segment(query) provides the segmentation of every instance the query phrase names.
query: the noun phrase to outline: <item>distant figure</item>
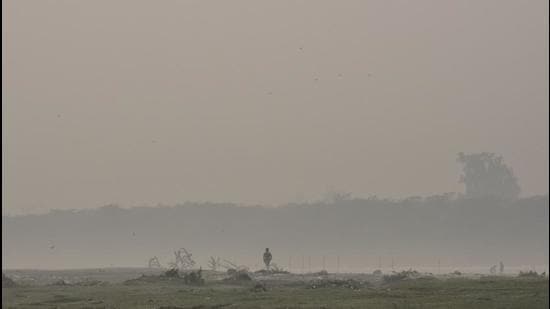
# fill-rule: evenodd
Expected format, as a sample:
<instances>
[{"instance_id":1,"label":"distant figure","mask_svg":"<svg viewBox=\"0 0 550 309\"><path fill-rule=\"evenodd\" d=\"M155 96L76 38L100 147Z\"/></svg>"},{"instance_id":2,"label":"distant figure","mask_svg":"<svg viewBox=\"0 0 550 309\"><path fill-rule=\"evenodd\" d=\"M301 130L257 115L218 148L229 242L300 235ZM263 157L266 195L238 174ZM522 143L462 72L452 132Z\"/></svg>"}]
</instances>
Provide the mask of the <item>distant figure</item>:
<instances>
[{"instance_id":1,"label":"distant figure","mask_svg":"<svg viewBox=\"0 0 550 309\"><path fill-rule=\"evenodd\" d=\"M266 268L268 271L270 267L270 263L272 259L272 255L269 250L267 247L263 255L263 260L266 266Z\"/></svg>"},{"instance_id":2,"label":"distant figure","mask_svg":"<svg viewBox=\"0 0 550 309\"><path fill-rule=\"evenodd\" d=\"M490 270L490 274L494 275L495 273L496 275L496 270L497 266L496 265L492 265L494 266L491 266Z\"/></svg>"},{"instance_id":3,"label":"distant figure","mask_svg":"<svg viewBox=\"0 0 550 309\"><path fill-rule=\"evenodd\" d=\"M502 261L499 263L499 273L502 274L504 273L504 265Z\"/></svg>"}]
</instances>

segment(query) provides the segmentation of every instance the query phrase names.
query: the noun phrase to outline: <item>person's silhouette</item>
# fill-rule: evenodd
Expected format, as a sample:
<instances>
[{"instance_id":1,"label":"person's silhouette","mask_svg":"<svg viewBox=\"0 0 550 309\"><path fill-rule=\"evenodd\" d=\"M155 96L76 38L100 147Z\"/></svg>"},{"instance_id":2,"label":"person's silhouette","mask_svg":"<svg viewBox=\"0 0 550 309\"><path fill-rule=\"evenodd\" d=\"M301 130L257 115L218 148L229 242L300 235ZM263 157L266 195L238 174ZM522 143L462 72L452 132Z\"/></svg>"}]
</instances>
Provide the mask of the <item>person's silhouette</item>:
<instances>
[{"instance_id":1,"label":"person's silhouette","mask_svg":"<svg viewBox=\"0 0 550 309\"><path fill-rule=\"evenodd\" d=\"M268 271L270 267L270 263L272 259L272 255L268 248L267 247L263 255L263 260L266 266L266 268Z\"/></svg>"}]
</instances>

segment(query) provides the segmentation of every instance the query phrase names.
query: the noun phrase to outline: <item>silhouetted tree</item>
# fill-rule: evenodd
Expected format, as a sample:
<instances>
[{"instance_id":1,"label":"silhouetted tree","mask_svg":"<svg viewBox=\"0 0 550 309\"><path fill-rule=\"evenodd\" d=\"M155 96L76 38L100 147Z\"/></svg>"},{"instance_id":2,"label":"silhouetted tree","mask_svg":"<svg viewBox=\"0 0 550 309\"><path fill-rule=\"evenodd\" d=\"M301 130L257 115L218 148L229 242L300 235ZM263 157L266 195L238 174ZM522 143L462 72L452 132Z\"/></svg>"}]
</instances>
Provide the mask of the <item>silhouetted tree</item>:
<instances>
[{"instance_id":1,"label":"silhouetted tree","mask_svg":"<svg viewBox=\"0 0 550 309\"><path fill-rule=\"evenodd\" d=\"M458 155L457 161L463 165L463 173L459 181L465 184L465 193L466 197L487 197L510 198L517 198L520 192L520 188L511 168L504 164L501 156L491 153L485 152L481 153L465 154L461 152Z\"/></svg>"}]
</instances>

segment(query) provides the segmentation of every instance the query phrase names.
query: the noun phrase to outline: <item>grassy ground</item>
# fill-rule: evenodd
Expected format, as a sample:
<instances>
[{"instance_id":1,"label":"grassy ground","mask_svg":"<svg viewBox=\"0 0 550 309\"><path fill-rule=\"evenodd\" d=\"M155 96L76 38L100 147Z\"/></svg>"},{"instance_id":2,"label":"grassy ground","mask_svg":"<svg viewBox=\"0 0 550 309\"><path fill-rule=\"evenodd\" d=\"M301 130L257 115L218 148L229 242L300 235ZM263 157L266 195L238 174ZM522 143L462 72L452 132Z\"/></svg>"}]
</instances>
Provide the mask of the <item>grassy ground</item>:
<instances>
[{"instance_id":1,"label":"grassy ground","mask_svg":"<svg viewBox=\"0 0 550 309\"><path fill-rule=\"evenodd\" d=\"M225 282L211 275L204 286L189 286L177 281L164 280L164 281L130 284L118 282L87 286L75 285L58 286L50 285L30 285L2 289L2 308L211 308L454 308L548 308L548 278L486 277L456 277L404 280L389 284L374 280L353 288L341 286L320 287L311 283L319 278L296 275L260 276L249 282ZM253 292L253 287L258 282L263 282L268 291ZM336 279L345 279L345 274Z\"/></svg>"}]
</instances>

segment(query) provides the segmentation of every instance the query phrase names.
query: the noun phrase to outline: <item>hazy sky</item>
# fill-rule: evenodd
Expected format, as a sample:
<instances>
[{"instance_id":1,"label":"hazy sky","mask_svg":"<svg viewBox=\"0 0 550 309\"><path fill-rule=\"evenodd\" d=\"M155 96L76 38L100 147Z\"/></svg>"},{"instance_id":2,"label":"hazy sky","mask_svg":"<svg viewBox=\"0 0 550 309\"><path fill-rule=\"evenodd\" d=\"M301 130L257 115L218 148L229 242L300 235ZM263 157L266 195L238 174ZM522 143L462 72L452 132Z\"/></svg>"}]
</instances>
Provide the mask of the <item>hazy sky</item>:
<instances>
[{"instance_id":1,"label":"hazy sky","mask_svg":"<svg viewBox=\"0 0 550 309\"><path fill-rule=\"evenodd\" d=\"M441 1L256 1L134 1L92 0L83 1L3 0L2 80L3 213L43 212L53 208L82 208L118 203L124 206L181 202L187 200L276 204L318 198L330 187L351 191L356 195L405 196L462 190L455 153L485 151L501 153L519 178L524 194L548 193L548 4L547 0Z\"/></svg>"}]
</instances>

